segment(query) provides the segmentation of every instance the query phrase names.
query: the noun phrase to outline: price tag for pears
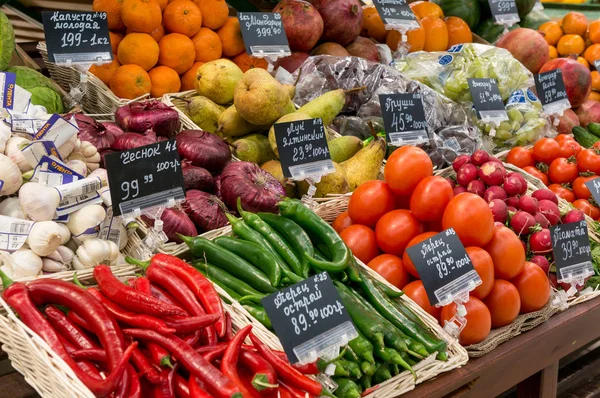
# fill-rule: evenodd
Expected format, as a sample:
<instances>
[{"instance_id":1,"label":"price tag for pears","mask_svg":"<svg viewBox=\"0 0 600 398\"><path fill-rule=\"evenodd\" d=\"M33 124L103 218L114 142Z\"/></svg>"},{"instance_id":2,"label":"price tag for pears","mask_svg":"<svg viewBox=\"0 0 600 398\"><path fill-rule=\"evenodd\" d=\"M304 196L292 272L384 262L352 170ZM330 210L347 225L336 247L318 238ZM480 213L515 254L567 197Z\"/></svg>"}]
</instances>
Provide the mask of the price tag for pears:
<instances>
[{"instance_id":1,"label":"price tag for pears","mask_svg":"<svg viewBox=\"0 0 600 398\"><path fill-rule=\"evenodd\" d=\"M488 0L491 11L495 21L498 24L506 25L510 26L520 21L517 5L515 0Z\"/></svg>"},{"instance_id":2,"label":"price tag for pears","mask_svg":"<svg viewBox=\"0 0 600 398\"><path fill-rule=\"evenodd\" d=\"M375 6L379 15L386 26L386 29L411 30L419 27L420 25L415 15L406 0L372 0Z\"/></svg>"},{"instance_id":3,"label":"price tag for pears","mask_svg":"<svg viewBox=\"0 0 600 398\"><path fill-rule=\"evenodd\" d=\"M557 278L559 282L563 282L570 283L576 280L583 280L588 277L594 275L587 225L586 220L564 224L562 224L550 227L555 264L557 269Z\"/></svg>"},{"instance_id":4,"label":"price tag for pears","mask_svg":"<svg viewBox=\"0 0 600 398\"><path fill-rule=\"evenodd\" d=\"M544 112L549 115L552 114L558 114L566 109L571 108L570 102L568 98L561 69L556 69L551 71L541 73L534 76L536 89L539 98L542 103Z\"/></svg>"},{"instance_id":5,"label":"price tag for pears","mask_svg":"<svg viewBox=\"0 0 600 398\"><path fill-rule=\"evenodd\" d=\"M283 57L291 55L291 52L281 17L280 13L250 12L239 12L238 15L242 35L245 45L247 53L255 57L263 58L266 57Z\"/></svg>"},{"instance_id":6,"label":"price tag for pears","mask_svg":"<svg viewBox=\"0 0 600 398\"><path fill-rule=\"evenodd\" d=\"M413 145L429 141L425 116L424 109L420 93L407 93L405 94L381 94L379 96L386 134L387 142L392 145L399 146L410 144Z\"/></svg>"},{"instance_id":7,"label":"price tag for pears","mask_svg":"<svg viewBox=\"0 0 600 398\"><path fill-rule=\"evenodd\" d=\"M469 78L468 83L472 97L473 105L477 114L477 117L484 122L498 124L509 119L501 96L499 90L498 85L496 80L492 78Z\"/></svg>"}]
</instances>

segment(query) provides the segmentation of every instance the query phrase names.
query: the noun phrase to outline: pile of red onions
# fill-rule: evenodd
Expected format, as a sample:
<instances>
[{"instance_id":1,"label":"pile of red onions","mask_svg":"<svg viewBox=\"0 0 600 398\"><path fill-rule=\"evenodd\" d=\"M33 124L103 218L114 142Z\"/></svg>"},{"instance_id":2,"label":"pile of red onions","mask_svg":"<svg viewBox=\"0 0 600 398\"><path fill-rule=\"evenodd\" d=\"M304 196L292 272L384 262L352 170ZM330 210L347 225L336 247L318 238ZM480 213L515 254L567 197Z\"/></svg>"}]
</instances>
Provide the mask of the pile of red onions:
<instances>
[{"instance_id":1,"label":"pile of red onions","mask_svg":"<svg viewBox=\"0 0 600 398\"><path fill-rule=\"evenodd\" d=\"M129 132L142 133L151 129L159 136L171 137L175 135L180 127L179 115L176 110L159 101L151 100L152 101L133 102L118 109L115 114L116 124L124 130Z\"/></svg>"},{"instance_id":2,"label":"pile of red onions","mask_svg":"<svg viewBox=\"0 0 600 398\"><path fill-rule=\"evenodd\" d=\"M191 161L187 160L183 160L181 163L184 181L184 186L186 191L192 189L208 192L212 192L214 185L214 179L212 175L209 171L204 168L192 165Z\"/></svg>"},{"instance_id":3,"label":"pile of red onions","mask_svg":"<svg viewBox=\"0 0 600 398\"><path fill-rule=\"evenodd\" d=\"M157 136L153 130L148 130L141 134L129 132L123 134L115 140L114 144L112 145L112 149L119 150L126 150L152 144L157 142Z\"/></svg>"},{"instance_id":4,"label":"pile of red onions","mask_svg":"<svg viewBox=\"0 0 600 398\"><path fill-rule=\"evenodd\" d=\"M177 148L181 158L191 161L194 166L201 167L211 172L216 173L220 172L231 159L231 152L229 147L222 139L215 135L201 130L184 130L177 134L176 138L177 144Z\"/></svg>"},{"instance_id":5,"label":"pile of red onions","mask_svg":"<svg viewBox=\"0 0 600 398\"><path fill-rule=\"evenodd\" d=\"M79 130L79 134L78 136L80 140L89 142L95 146L99 151L104 149L111 148L114 144L116 140L124 134L123 130L113 122L98 122L88 116L79 113L74 115Z\"/></svg>"},{"instance_id":6,"label":"pile of red onions","mask_svg":"<svg viewBox=\"0 0 600 398\"><path fill-rule=\"evenodd\" d=\"M186 199L182 206L185 211L196 225L200 228L201 232L213 230L227 225L228 223L226 216L227 209L225 205L220 199L213 195L208 193L196 190L190 190L186 192Z\"/></svg>"},{"instance_id":7,"label":"pile of red onions","mask_svg":"<svg viewBox=\"0 0 600 398\"><path fill-rule=\"evenodd\" d=\"M171 242L182 243L182 240L178 237L177 233L187 236L194 236L199 235L195 225L185 212L175 208L170 209L166 208L161 215L161 219L163 222L163 231ZM153 228L155 220L152 218L146 216L142 216L143 220Z\"/></svg>"}]
</instances>

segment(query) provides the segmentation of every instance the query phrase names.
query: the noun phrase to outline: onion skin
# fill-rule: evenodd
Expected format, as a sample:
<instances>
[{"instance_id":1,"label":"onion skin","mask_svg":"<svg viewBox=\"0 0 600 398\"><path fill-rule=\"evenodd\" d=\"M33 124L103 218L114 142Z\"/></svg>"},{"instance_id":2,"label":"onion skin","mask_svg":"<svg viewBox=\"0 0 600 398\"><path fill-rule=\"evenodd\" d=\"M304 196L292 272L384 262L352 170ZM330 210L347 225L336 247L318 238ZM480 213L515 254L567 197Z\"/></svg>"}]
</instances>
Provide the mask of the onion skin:
<instances>
[{"instance_id":1,"label":"onion skin","mask_svg":"<svg viewBox=\"0 0 600 398\"><path fill-rule=\"evenodd\" d=\"M161 219L163 222L163 231L171 242L182 243L182 241L177 234L181 234L187 236L197 236L198 234L196 227L193 222L184 211L176 209L165 209L161 215ZM154 226L155 220L146 216L142 216L144 221L151 226Z\"/></svg>"},{"instance_id":2,"label":"onion skin","mask_svg":"<svg viewBox=\"0 0 600 398\"><path fill-rule=\"evenodd\" d=\"M212 192L214 185L214 179L211 173L207 170L201 167L193 166L190 161L184 160L182 163L182 169L184 180L184 184L186 191L192 189L208 192Z\"/></svg>"},{"instance_id":3,"label":"onion skin","mask_svg":"<svg viewBox=\"0 0 600 398\"><path fill-rule=\"evenodd\" d=\"M225 205L220 199L213 195L208 193L196 190L190 190L186 192L186 200L182 206L185 211L200 230L199 232L204 232L220 228L227 225L228 221L225 214L227 210Z\"/></svg>"},{"instance_id":4,"label":"onion skin","mask_svg":"<svg viewBox=\"0 0 600 398\"><path fill-rule=\"evenodd\" d=\"M116 139L113 145L113 149L118 150L127 150L143 146L152 144L157 142L156 136L152 130L147 130L144 134L132 133L124 133L123 135Z\"/></svg>"},{"instance_id":5,"label":"onion skin","mask_svg":"<svg viewBox=\"0 0 600 398\"><path fill-rule=\"evenodd\" d=\"M157 135L168 137L174 136L180 128L179 116L177 111L165 104L155 100L135 102L120 107L115 114L115 118L117 125L126 131L131 132L143 133L147 130L151 129L155 131Z\"/></svg>"},{"instance_id":6,"label":"onion skin","mask_svg":"<svg viewBox=\"0 0 600 398\"><path fill-rule=\"evenodd\" d=\"M185 130L176 135L177 144L177 148L181 158L189 160L195 166L204 168L213 173L219 173L231 159L231 151L228 145L222 139L215 135L201 130Z\"/></svg>"},{"instance_id":7,"label":"onion skin","mask_svg":"<svg viewBox=\"0 0 600 398\"><path fill-rule=\"evenodd\" d=\"M277 203L286 195L285 190L281 183L274 178L271 174L261 169L258 165L248 162L232 162L226 166L221 175L221 194L224 202L231 209L236 209L238 197L241 197L242 208L251 212L265 212L278 213Z\"/></svg>"}]
</instances>

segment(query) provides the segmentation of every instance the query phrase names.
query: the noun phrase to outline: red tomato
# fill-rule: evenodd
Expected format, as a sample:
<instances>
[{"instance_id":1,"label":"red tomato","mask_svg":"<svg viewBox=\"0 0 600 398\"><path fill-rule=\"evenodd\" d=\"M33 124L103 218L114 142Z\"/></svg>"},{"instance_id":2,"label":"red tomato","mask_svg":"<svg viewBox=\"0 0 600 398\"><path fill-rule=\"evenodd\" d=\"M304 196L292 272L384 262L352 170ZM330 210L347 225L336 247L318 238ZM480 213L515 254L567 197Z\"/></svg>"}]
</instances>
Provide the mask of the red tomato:
<instances>
[{"instance_id":1,"label":"red tomato","mask_svg":"<svg viewBox=\"0 0 600 398\"><path fill-rule=\"evenodd\" d=\"M444 178L437 176L430 176L422 180L416 187L410 199L410 209L415 217L424 222L429 222L441 220L446 207L454 195L453 189L450 183Z\"/></svg>"},{"instance_id":2,"label":"red tomato","mask_svg":"<svg viewBox=\"0 0 600 398\"><path fill-rule=\"evenodd\" d=\"M506 162L514 165L518 167L522 168L526 166L534 166L535 162L532 150L528 149L524 147L519 146L511 149L507 155Z\"/></svg>"},{"instance_id":3,"label":"red tomato","mask_svg":"<svg viewBox=\"0 0 600 398\"><path fill-rule=\"evenodd\" d=\"M540 267L535 264L530 262L526 262L522 272L511 281L517 289L519 293L521 301L521 306L520 313L526 313L536 311L544 307L550 298L550 284L545 272Z\"/></svg>"},{"instance_id":4,"label":"red tomato","mask_svg":"<svg viewBox=\"0 0 600 398\"><path fill-rule=\"evenodd\" d=\"M405 294L424 310L435 318L439 321L442 308L440 307L436 307L431 305L425 289L421 280L416 280L408 284L402 289Z\"/></svg>"},{"instance_id":5,"label":"red tomato","mask_svg":"<svg viewBox=\"0 0 600 398\"><path fill-rule=\"evenodd\" d=\"M533 166L527 166L522 169L532 176L537 178L545 184L543 185L548 185L549 181L548 176L540 171L540 170Z\"/></svg>"},{"instance_id":6,"label":"red tomato","mask_svg":"<svg viewBox=\"0 0 600 398\"><path fill-rule=\"evenodd\" d=\"M494 264L495 277L508 280L519 274L522 270L526 259L525 254L525 250L518 236L510 229L504 226L500 226L494 229L493 237L489 243L484 249L490 254Z\"/></svg>"},{"instance_id":7,"label":"red tomato","mask_svg":"<svg viewBox=\"0 0 600 398\"><path fill-rule=\"evenodd\" d=\"M600 149L600 141L596 142L592 145L592 149Z\"/></svg>"},{"instance_id":8,"label":"red tomato","mask_svg":"<svg viewBox=\"0 0 600 398\"><path fill-rule=\"evenodd\" d=\"M556 195L565 200L569 202L573 202L576 198L576 197L573 191L559 184L552 184L548 186L548 189L555 193Z\"/></svg>"},{"instance_id":9,"label":"red tomato","mask_svg":"<svg viewBox=\"0 0 600 398\"><path fill-rule=\"evenodd\" d=\"M374 227L379 219L386 213L394 209L396 204L394 195L385 182L377 180L372 180L361 184L351 195L348 205L348 212L350 217L355 223L365 225L370 227Z\"/></svg>"},{"instance_id":10,"label":"red tomato","mask_svg":"<svg viewBox=\"0 0 600 398\"><path fill-rule=\"evenodd\" d=\"M566 134L559 134L553 139L555 140L560 144L561 144L566 141L574 141L574 137L570 135Z\"/></svg>"},{"instance_id":11,"label":"red tomato","mask_svg":"<svg viewBox=\"0 0 600 398\"><path fill-rule=\"evenodd\" d=\"M600 209L597 207L593 205L586 199L578 199L572 202L572 203L576 208L595 220L599 218L600 216Z\"/></svg>"},{"instance_id":12,"label":"red tomato","mask_svg":"<svg viewBox=\"0 0 600 398\"><path fill-rule=\"evenodd\" d=\"M554 183L562 184L571 182L577 178L579 174L578 168L575 160L571 161L565 158L557 158L553 160L549 167L548 174L549 179Z\"/></svg>"},{"instance_id":13,"label":"red tomato","mask_svg":"<svg viewBox=\"0 0 600 398\"><path fill-rule=\"evenodd\" d=\"M467 247L466 251L476 271L479 275L483 283L469 293L472 296L482 300L485 299L492 289L494 282L494 264L490 255L484 250L478 247Z\"/></svg>"},{"instance_id":14,"label":"red tomato","mask_svg":"<svg viewBox=\"0 0 600 398\"><path fill-rule=\"evenodd\" d=\"M461 193L453 198L448 205L444 213L442 221L443 230L453 228L462 242L464 246L475 246L482 247L486 245L492 237L494 228L494 219L491 210L486 202L480 197L474 194L468 193Z\"/></svg>"},{"instance_id":15,"label":"red tomato","mask_svg":"<svg viewBox=\"0 0 600 398\"><path fill-rule=\"evenodd\" d=\"M578 168L580 172L592 172L595 174L600 174L600 155L598 150L590 149L584 149L576 156Z\"/></svg>"},{"instance_id":16,"label":"red tomato","mask_svg":"<svg viewBox=\"0 0 600 398\"><path fill-rule=\"evenodd\" d=\"M423 231L423 227L419 220L408 210L400 209L386 213L377 223L375 230L377 242L381 250L386 253L393 254L400 257L402 256L407 245L410 240Z\"/></svg>"},{"instance_id":17,"label":"red tomato","mask_svg":"<svg viewBox=\"0 0 600 398\"><path fill-rule=\"evenodd\" d=\"M533 156L536 161L545 163L550 164L553 160L559 156L560 148L560 144L556 140L549 138L542 138L534 144L533 151Z\"/></svg>"},{"instance_id":18,"label":"red tomato","mask_svg":"<svg viewBox=\"0 0 600 398\"><path fill-rule=\"evenodd\" d=\"M369 268L373 269L375 271L380 275L388 282L401 290L409 281L410 277L404 268L402 260L398 257L390 254L383 254L374 258L367 264Z\"/></svg>"},{"instance_id":19,"label":"red tomato","mask_svg":"<svg viewBox=\"0 0 600 398\"><path fill-rule=\"evenodd\" d=\"M581 152L583 148L582 149L581 145L574 140L564 140L560 145L559 156L561 157L568 158L572 156L575 156Z\"/></svg>"},{"instance_id":20,"label":"red tomato","mask_svg":"<svg viewBox=\"0 0 600 398\"><path fill-rule=\"evenodd\" d=\"M350 226L353 225L353 221L350 217L348 211L344 211L335 219L332 225L332 226L336 231L336 232L340 233L345 229Z\"/></svg>"},{"instance_id":21,"label":"red tomato","mask_svg":"<svg viewBox=\"0 0 600 398\"><path fill-rule=\"evenodd\" d=\"M572 184L573 193L577 199L589 199L591 196L591 194L585 183L591 180L598 178L598 176L580 176L575 179Z\"/></svg>"},{"instance_id":22,"label":"red tomato","mask_svg":"<svg viewBox=\"0 0 600 398\"><path fill-rule=\"evenodd\" d=\"M513 284L504 280L498 279L494 283L490 293L484 301L491 313L492 327L497 328L508 325L514 321L519 314L521 306L521 302L519 292Z\"/></svg>"},{"instance_id":23,"label":"red tomato","mask_svg":"<svg viewBox=\"0 0 600 398\"><path fill-rule=\"evenodd\" d=\"M355 224L343 230L340 236L351 250L354 255L364 263L367 263L380 254L375 233L372 229L363 225Z\"/></svg>"},{"instance_id":24,"label":"red tomato","mask_svg":"<svg viewBox=\"0 0 600 398\"><path fill-rule=\"evenodd\" d=\"M385 181L388 183L392 191L396 196L410 196L420 181L429 176L433 175L433 164L427 153L418 147L410 146L404 146L394 151L387 161L384 172Z\"/></svg>"},{"instance_id":25,"label":"red tomato","mask_svg":"<svg viewBox=\"0 0 600 398\"><path fill-rule=\"evenodd\" d=\"M467 321L465 328L460 332L459 341L461 345L466 346L478 343L484 340L489 334L491 330L491 313L482 301L474 297L470 297L469 301L464 304L467 311L467 313L465 317ZM442 308L440 319L440 323L443 327L445 325L445 321L449 321L457 312L457 307L455 303L449 305Z\"/></svg>"},{"instance_id":26,"label":"red tomato","mask_svg":"<svg viewBox=\"0 0 600 398\"><path fill-rule=\"evenodd\" d=\"M413 276L420 279L420 276L414 264L411 259L406 250L405 250L402 258L403 260L404 269ZM422 242L430 238L439 232L425 232L416 236L407 244L406 249L410 248L412 246Z\"/></svg>"}]
</instances>

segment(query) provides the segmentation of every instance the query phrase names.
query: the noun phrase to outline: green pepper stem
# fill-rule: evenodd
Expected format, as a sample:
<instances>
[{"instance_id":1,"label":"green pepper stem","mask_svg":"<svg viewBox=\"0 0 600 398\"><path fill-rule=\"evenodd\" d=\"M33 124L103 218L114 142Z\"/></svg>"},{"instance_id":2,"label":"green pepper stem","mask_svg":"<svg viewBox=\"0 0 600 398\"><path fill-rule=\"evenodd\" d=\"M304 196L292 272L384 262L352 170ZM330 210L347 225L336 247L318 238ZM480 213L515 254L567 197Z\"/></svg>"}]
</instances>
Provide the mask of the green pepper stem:
<instances>
[{"instance_id":1,"label":"green pepper stem","mask_svg":"<svg viewBox=\"0 0 600 398\"><path fill-rule=\"evenodd\" d=\"M170 357L171 356L167 355L163 357L162 357L160 361L160 365L163 366L170 367L168 368L173 369L173 365L170 359Z\"/></svg>"},{"instance_id":2,"label":"green pepper stem","mask_svg":"<svg viewBox=\"0 0 600 398\"><path fill-rule=\"evenodd\" d=\"M73 283L78 286L84 289L87 289L87 287L86 287L80 282L78 278L77 273L74 273L73 278Z\"/></svg>"},{"instance_id":3,"label":"green pepper stem","mask_svg":"<svg viewBox=\"0 0 600 398\"><path fill-rule=\"evenodd\" d=\"M247 213L247 212L243 210L241 202L241 197L238 197L237 200L237 208L240 215L242 215L242 219L243 218L243 214Z\"/></svg>"},{"instance_id":4,"label":"green pepper stem","mask_svg":"<svg viewBox=\"0 0 600 398\"><path fill-rule=\"evenodd\" d=\"M226 216L228 220L232 226L237 224L241 221L240 220L229 213L225 213Z\"/></svg>"},{"instance_id":5,"label":"green pepper stem","mask_svg":"<svg viewBox=\"0 0 600 398\"><path fill-rule=\"evenodd\" d=\"M272 384L268 383L267 375L263 374L258 374L256 375L255 375L251 382L253 387L259 392L263 390L270 389L274 389L278 387L280 385L276 384Z\"/></svg>"},{"instance_id":6,"label":"green pepper stem","mask_svg":"<svg viewBox=\"0 0 600 398\"><path fill-rule=\"evenodd\" d=\"M194 237L187 236L177 233L177 236L185 243L189 246L191 245L194 239Z\"/></svg>"},{"instance_id":7,"label":"green pepper stem","mask_svg":"<svg viewBox=\"0 0 600 398\"><path fill-rule=\"evenodd\" d=\"M15 283L6 273L1 270L0 271L0 277L2 281L3 287L5 289Z\"/></svg>"},{"instance_id":8,"label":"green pepper stem","mask_svg":"<svg viewBox=\"0 0 600 398\"><path fill-rule=\"evenodd\" d=\"M125 259L126 262L130 264L135 265L141 268L145 271L147 271L146 270L150 264L150 261L142 261L129 256L126 256Z\"/></svg>"}]
</instances>

